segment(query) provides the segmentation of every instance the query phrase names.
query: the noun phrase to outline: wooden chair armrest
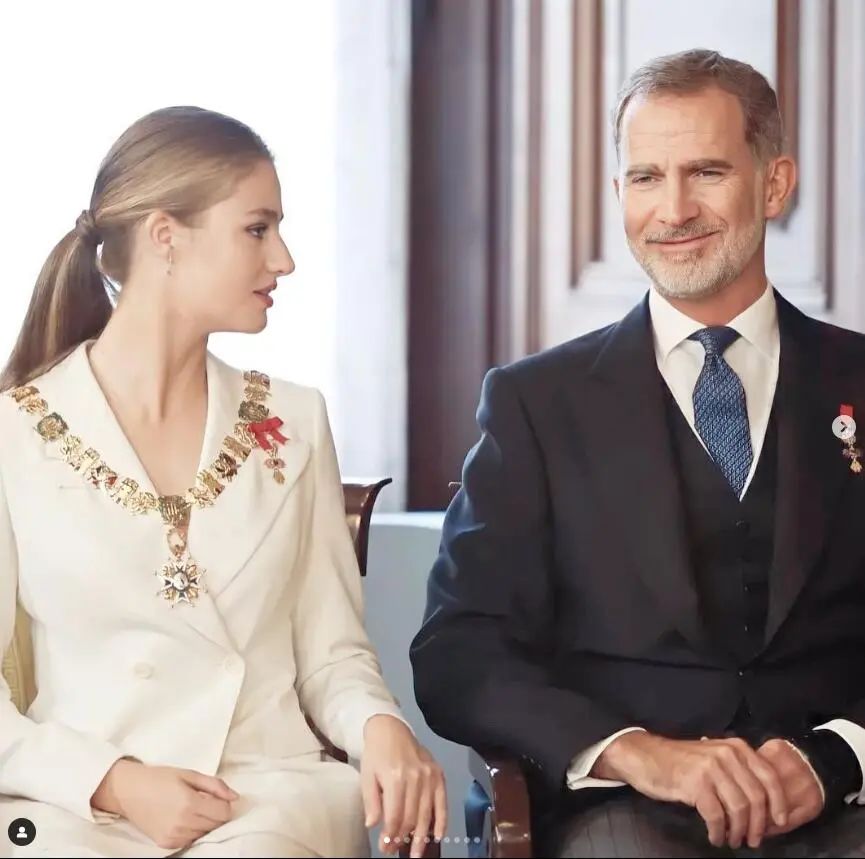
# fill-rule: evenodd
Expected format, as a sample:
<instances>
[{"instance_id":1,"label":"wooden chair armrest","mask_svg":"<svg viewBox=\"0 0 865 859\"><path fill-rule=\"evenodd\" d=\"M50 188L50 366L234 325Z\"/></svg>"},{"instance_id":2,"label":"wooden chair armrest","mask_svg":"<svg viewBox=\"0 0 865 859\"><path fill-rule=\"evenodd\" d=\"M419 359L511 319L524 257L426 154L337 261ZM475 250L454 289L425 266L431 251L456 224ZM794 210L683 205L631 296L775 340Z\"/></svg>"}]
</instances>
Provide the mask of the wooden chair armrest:
<instances>
[{"instance_id":1,"label":"wooden chair armrest","mask_svg":"<svg viewBox=\"0 0 865 859\"><path fill-rule=\"evenodd\" d=\"M531 821L528 789L525 777L518 761L496 752L482 752L472 749L469 752L469 769L472 777L490 800L490 809L488 826L489 856L507 859L532 856Z\"/></svg>"}]
</instances>

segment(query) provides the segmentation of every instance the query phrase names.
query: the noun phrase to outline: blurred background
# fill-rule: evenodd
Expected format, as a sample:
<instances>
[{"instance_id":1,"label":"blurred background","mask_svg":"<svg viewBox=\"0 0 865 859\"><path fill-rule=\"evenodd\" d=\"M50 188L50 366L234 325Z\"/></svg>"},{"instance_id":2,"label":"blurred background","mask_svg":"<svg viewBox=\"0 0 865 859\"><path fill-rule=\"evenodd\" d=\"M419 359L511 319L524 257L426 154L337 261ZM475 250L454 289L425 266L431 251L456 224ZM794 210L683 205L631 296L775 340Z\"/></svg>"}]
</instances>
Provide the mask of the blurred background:
<instances>
[{"instance_id":1,"label":"blurred background","mask_svg":"<svg viewBox=\"0 0 865 859\"><path fill-rule=\"evenodd\" d=\"M451 783L452 837L462 835L460 802L466 781L464 752L429 736L414 706L405 651L422 613L425 579L437 547L440 513L450 498L449 481L458 480L464 455L478 437L474 417L482 375L491 367L566 340L621 317L640 299L648 284L627 251L612 183L614 156L609 119L616 91L626 76L649 57L693 47L712 48L753 64L779 92L789 148L800 161L800 190L784 221L770 225L768 261L772 282L803 311L865 332L865 2L858 0L266 0L242 7L178 0L142 4L69 0L0 8L0 75L4 112L0 143L5 191L0 223L5 273L0 290L0 352L5 357L13 344L41 263L87 203L99 162L116 137L138 116L168 104L196 104L234 115L258 130L276 154L286 214L283 232L298 269L280 288L267 330L258 336L218 335L211 348L231 363L318 386L326 396L344 475L392 476L373 529L367 594L370 626L390 680L421 734L445 764ZM466 846L448 844L444 855L466 855Z\"/></svg>"}]
</instances>

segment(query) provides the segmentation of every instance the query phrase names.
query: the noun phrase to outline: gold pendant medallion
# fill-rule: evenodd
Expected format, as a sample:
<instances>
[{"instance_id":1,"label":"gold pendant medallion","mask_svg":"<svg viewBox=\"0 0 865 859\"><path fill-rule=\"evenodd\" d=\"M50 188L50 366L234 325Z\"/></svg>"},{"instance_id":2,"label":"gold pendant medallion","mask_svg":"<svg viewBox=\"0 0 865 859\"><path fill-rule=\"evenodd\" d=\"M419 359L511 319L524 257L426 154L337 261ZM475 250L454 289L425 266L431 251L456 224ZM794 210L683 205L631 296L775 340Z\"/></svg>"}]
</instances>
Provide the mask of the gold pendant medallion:
<instances>
[{"instance_id":1,"label":"gold pendant medallion","mask_svg":"<svg viewBox=\"0 0 865 859\"><path fill-rule=\"evenodd\" d=\"M158 496L159 510L167 530L166 538L172 557L155 572L160 579L162 586L158 592L173 606L180 602L194 606L200 593L206 593L206 587L202 581L205 571L189 554L187 548L188 531L192 505L183 496Z\"/></svg>"},{"instance_id":2,"label":"gold pendant medallion","mask_svg":"<svg viewBox=\"0 0 865 859\"><path fill-rule=\"evenodd\" d=\"M160 578L162 586L157 594L163 596L173 606L180 602L194 606L200 593L206 593L206 587L202 581L202 577L206 571L197 564L185 551L182 556L172 558L155 573Z\"/></svg>"}]
</instances>

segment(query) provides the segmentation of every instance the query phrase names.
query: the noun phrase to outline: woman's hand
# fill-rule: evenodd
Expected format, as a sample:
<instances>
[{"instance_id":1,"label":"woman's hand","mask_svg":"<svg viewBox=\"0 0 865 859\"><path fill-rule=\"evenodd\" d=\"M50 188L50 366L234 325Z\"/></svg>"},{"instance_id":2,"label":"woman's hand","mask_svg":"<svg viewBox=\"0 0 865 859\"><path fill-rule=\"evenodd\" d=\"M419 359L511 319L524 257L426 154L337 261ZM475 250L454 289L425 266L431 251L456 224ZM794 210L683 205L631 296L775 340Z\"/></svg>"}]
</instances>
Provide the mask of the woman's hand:
<instances>
[{"instance_id":1,"label":"woman's hand","mask_svg":"<svg viewBox=\"0 0 865 859\"><path fill-rule=\"evenodd\" d=\"M231 801L238 799L238 795L222 779L205 775L192 770L146 765L137 761L122 759L115 763L106 775L91 799L91 805L95 808L122 815L161 848L176 850L186 847L202 836L231 819Z\"/></svg>"},{"instance_id":2,"label":"woman's hand","mask_svg":"<svg viewBox=\"0 0 865 859\"><path fill-rule=\"evenodd\" d=\"M408 835L413 834L411 857L422 857L431 826L434 821L434 838L443 839L447 823L447 800L442 770L403 722L391 716L382 714L371 717L364 726L364 748L361 760L361 780L367 828L384 819L378 848L384 853L395 853Z\"/></svg>"}]
</instances>

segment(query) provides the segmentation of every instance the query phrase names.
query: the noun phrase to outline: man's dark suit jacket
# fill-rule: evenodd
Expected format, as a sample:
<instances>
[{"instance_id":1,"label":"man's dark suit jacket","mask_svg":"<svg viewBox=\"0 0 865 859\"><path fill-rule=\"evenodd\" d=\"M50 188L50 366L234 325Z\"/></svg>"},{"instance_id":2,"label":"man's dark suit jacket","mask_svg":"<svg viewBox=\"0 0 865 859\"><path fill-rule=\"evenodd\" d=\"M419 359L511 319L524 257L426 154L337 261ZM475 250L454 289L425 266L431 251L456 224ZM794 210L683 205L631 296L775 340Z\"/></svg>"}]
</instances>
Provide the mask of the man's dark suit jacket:
<instances>
[{"instance_id":1,"label":"man's dark suit jacket","mask_svg":"<svg viewBox=\"0 0 865 859\"><path fill-rule=\"evenodd\" d=\"M774 404L778 448L774 554L770 570L768 611L764 644L756 659L739 665L709 637L689 563L681 502L646 300L619 323L487 374L478 411L481 439L466 457L461 488L447 511L440 554L430 575L425 622L410 647L417 700L432 730L460 744L518 755L541 788L561 793L572 756L622 728L640 726L669 737L723 736L744 699L761 724L788 724L793 717L812 727L837 716L865 725L865 473L855 474L831 428L841 404L853 405L865 440L865 337L807 318L777 294L781 344L779 378Z\"/></svg>"}]
</instances>

